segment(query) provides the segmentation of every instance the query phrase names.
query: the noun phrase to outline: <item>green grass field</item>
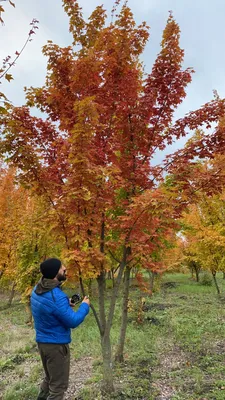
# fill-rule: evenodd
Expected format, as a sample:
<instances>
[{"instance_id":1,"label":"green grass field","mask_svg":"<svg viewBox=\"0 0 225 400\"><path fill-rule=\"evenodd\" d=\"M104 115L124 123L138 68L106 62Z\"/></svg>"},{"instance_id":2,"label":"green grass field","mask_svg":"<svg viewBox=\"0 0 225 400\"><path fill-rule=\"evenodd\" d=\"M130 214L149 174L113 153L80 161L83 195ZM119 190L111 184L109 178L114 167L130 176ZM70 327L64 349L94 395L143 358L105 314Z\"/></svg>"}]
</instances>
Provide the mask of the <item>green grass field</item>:
<instances>
[{"instance_id":1,"label":"green grass field","mask_svg":"<svg viewBox=\"0 0 225 400\"><path fill-rule=\"evenodd\" d=\"M190 275L178 274L168 274L163 277L158 289L151 298L145 297L145 311L141 313L142 323L137 322L138 307L140 295L136 286L131 287L129 320L125 352L125 362L120 365L114 365L116 393L110 399L175 400L225 400L225 282L222 278L222 274L218 276L218 282L221 289L221 297L217 296L215 286L203 286L190 279ZM26 325L26 315L24 306L15 300L12 307L0 310L0 374L2 378L0 382L0 400L34 400L41 377L42 371L34 339L34 333L31 327ZM100 393L101 370L102 366L101 361L99 334L91 312L83 325L73 331L72 354L72 365L79 365L79 371L72 368L71 381L77 379L76 375L80 374L80 385L79 394L74 395L74 391L67 395L67 400L95 400L103 398ZM114 351L118 334L120 305L118 304L112 332L112 346ZM86 374L87 362L92 365L92 369ZM1 304L3 308L6 295L1 295Z\"/></svg>"}]
</instances>

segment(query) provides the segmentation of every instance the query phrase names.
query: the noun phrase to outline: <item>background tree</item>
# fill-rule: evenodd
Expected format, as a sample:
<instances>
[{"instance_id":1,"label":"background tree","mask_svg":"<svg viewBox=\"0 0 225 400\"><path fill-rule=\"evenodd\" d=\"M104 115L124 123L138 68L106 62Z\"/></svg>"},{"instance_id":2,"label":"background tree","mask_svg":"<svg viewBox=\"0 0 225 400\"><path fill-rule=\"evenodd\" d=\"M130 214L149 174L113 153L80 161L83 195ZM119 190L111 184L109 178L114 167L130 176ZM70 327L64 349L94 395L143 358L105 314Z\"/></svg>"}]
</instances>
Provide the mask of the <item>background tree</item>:
<instances>
[{"instance_id":1,"label":"background tree","mask_svg":"<svg viewBox=\"0 0 225 400\"><path fill-rule=\"evenodd\" d=\"M224 262L225 240L224 217L225 213L224 202L224 191L220 194L216 194L210 197L203 193L199 193L199 200L197 204L191 205L186 213L185 213L182 221L184 225L183 232L186 239L185 252L184 250L185 257L189 263L194 263L201 266L202 270L207 270L211 272L215 283L218 294L221 293L217 283L216 276L217 271L224 271L225 266Z\"/></svg>"},{"instance_id":2,"label":"background tree","mask_svg":"<svg viewBox=\"0 0 225 400\"><path fill-rule=\"evenodd\" d=\"M16 273L17 259L17 255L18 235L19 227L22 221L22 213L24 205L26 202L26 195L22 190L14 185L15 170L11 167L9 170L1 168L0 193L0 248L1 262L0 266L1 270L1 281L4 281L5 285L9 284L14 286Z\"/></svg>"},{"instance_id":3,"label":"background tree","mask_svg":"<svg viewBox=\"0 0 225 400\"><path fill-rule=\"evenodd\" d=\"M54 221L49 210L49 205L40 197L34 197L31 192L16 183L16 170L13 168L6 168L1 170L0 193L0 254L1 258L0 265L0 275L1 277L0 286L4 288L12 288L9 303L10 306L11 304L15 290L22 295L22 299L26 302L29 310L29 300L31 291L39 275L39 268L40 262L48 256L59 255L61 251L60 237L54 232Z\"/></svg>"}]
</instances>

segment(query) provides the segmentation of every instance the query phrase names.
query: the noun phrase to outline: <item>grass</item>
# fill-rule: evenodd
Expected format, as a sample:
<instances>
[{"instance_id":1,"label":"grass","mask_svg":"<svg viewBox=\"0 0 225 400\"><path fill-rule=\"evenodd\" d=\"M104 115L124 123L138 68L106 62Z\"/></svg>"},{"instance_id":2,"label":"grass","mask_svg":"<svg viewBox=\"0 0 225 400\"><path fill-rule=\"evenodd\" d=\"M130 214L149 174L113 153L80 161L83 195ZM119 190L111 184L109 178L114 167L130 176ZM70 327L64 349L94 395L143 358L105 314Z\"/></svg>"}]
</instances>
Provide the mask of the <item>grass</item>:
<instances>
[{"instance_id":1,"label":"grass","mask_svg":"<svg viewBox=\"0 0 225 400\"><path fill-rule=\"evenodd\" d=\"M24 400L33 400L37 397L38 391L34 384L29 384L26 382L18 382L9 389L7 391L4 396L4 400L19 400L17 399Z\"/></svg>"},{"instance_id":2,"label":"grass","mask_svg":"<svg viewBox=\"0 0 225 400\"><path fill-rule=\"evenodd\" d=\"M171 400L221 400L225 398L225 295L225 282L222 278L222 274L218 276L218 281L222 294L219 298L213 285L203 286L190 279L190 276L182 274L167 274L162 278L161 289L150 298L145 298L145 311L141 313L142 320L141 324L137 322L140 295L138 290L135 286L131 288L130 300L131 304L125 350L125 362L121 364L114 364L114 370L116 392L110 399L156 400L164 397ZM23 304L15 303L12 308L0 312L0 373L3 377L0 383L0 399L7 400L22 399L27 400L35 398L37 391L37 384L41 376L41 367L34 340L34 332L26 323L26 316ZM79 400L93 400L102 399L99 388L102 374L102 367L99 335L92 312L83 324L72 332L73 340L71 346L72 359L81 359L85 357L93 357L93 374L79 394ZM119 304L112 328L112 348L115 350L119 327Z\"/></svg>"}]
</instances>

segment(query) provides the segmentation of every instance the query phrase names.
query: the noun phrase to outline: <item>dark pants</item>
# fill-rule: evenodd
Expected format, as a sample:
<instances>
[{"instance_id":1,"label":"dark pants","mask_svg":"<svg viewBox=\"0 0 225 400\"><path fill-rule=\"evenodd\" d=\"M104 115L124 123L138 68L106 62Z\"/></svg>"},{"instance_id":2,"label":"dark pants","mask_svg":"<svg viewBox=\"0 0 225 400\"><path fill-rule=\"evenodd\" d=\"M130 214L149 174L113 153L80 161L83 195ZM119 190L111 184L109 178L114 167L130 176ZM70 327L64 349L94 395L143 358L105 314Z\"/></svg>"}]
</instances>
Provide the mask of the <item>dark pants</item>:
<instances>
[{"instance_id":1,"label":"dark pants","mask_svg":"<svg viewBox=\"0 0 225 400\"><path fill-rule=\"evenodd\" d=\"M41 384L40 388L40 392L37 400L63 400L64 394L68 387L69 378L70 356L70 350L68 344L58 344L38 343L38 346L43 366L45 372L45 376Z\"/></svg>"}]
</instances>

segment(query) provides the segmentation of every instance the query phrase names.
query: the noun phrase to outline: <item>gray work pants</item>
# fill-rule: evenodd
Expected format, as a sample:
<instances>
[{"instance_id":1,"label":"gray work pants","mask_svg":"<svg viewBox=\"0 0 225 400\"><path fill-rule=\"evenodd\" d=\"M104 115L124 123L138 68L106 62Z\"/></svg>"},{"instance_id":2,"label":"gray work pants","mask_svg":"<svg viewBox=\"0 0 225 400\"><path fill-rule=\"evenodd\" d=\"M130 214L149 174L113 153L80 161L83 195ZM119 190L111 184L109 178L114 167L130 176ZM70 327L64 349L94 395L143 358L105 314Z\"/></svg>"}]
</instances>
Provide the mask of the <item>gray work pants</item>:
<instances>
[{"instance_id":1,"label":"gray work pants","mask_svg":"<svg viewBox=\"0 0 225 400\"><path fill-rule=\"evenodd\" d=\"M41 384L40 388L40 392L38 396L37 400L63 400L64 394L68 387L69 378L70 358L70 350L68 344L58 344L38 343L38 346L45 374L45 376Z\"/></svg>"}]
</instances>

